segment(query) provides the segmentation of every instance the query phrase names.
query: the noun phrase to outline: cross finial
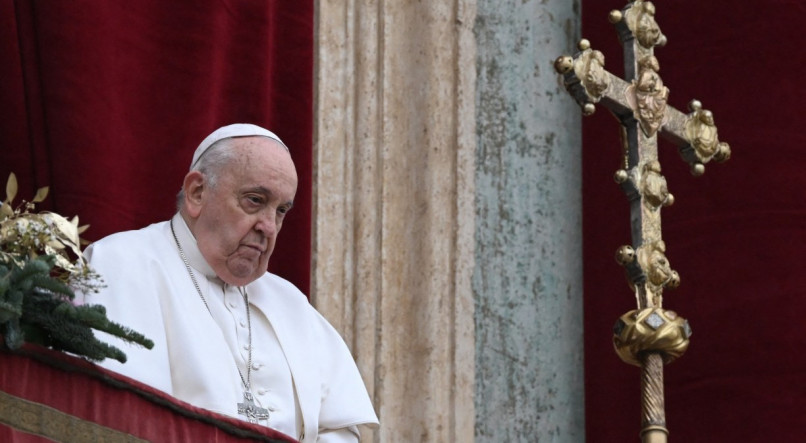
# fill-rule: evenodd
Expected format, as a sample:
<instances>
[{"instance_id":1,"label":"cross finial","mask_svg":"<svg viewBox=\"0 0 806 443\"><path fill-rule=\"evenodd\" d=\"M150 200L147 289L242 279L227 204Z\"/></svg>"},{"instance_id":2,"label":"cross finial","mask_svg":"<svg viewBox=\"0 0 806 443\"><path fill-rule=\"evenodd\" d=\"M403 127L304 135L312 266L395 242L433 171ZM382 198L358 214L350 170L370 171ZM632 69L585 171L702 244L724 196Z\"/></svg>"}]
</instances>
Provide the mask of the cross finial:
<instances>
[{"instance_id":1,"label":"cross finial","mask_svg":"<svg viewBox=\"0 0 806 443\"><path fill-rule=\"evenodd\" d=\"M660 64L654 53L654 48L664 46L667 41L655 19L656 11L653 2L636 0L610 13L609 20L615 27L624 50L624 80L605 70L605 58L602 52L592 49L589 41L584 39L577 44L580 52L573 56L561 56L555 62L555 69L563 75L565 87L580 105L585 115L593 114L597 105L604 106L616 116L622 125L623 158L614 178L628 197L631 212L632 244L618 248L616 260L626 268L630 285L635 293L638 309L623 315L616 324L614 342L619 356L625 361L642 367L644 441L665 442L665 419L662 384L663 365L682 355L688 345L690 330L687 322L672 311L665 311L662 306L664 289L677 287L681 281L678 273L672 269L666 254L666 245L661 234L661 208L672 205L675 200L661 171L657 145L658 134L675 144L695 176L703 174L708 161L725 162L731 153L729 145L719 140L713 116L697 99L690 102L688 115L668 105L669 90L660 76Z\"/></svg>"},{"instance_id":2,"label":"cross finial","mask_svg":"<svg viewBox=\"0 0 806 443\"><path fill-rule=\"evenodd\" d=\"M667 104L670 91L659 74L660 64L654 53L654 47L665 45L666 40L655 20L655 6L650 2L636 1L627 5L624 10L611 11L609 19L615 25L624 46L626 80L619 78L604 69L605 57L600 51L592 49L590 42L584 39L578 45L580 51L575 57L563 56L555 61L555 69L564 76L565 86L581 106L586 115L592 114L597 104L603 105L617 117L624 128L625 144L623 164L614 176L632 203L632 235L634 254L621 254L619 261L630 269L631 283L636 286L639 308L661 306L663 287L675 287L678 281L673 271L663 269L668 266L660 230L660 208L671 205L674 200L662 175L657 150L657 135L661 135L677 146L683 159L688 162L694 175L701 175L705 170L704 165L712 160L723 162L731 156L729 144L719 141L713 115L696 100L690 103L690 113L684 114ZM651 275L669 274L670 278L657 285Z\"/></svg>"}]
</instances>

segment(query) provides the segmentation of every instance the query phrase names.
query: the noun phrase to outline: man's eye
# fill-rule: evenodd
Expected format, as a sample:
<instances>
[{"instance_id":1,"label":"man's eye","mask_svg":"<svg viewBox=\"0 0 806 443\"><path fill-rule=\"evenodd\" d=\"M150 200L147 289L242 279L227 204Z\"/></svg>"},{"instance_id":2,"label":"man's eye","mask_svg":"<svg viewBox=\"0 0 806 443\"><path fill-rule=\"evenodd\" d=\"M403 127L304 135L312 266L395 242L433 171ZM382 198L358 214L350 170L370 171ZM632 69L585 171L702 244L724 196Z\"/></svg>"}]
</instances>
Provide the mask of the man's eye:
<instances>
[{"instance_id":1,"label":"man's eye","mask_svg":"<svg viewBox=\"0 0 806 443\"><path fill-rule=\"evenodd\" d=\"M263 203L263 198L259 196L246 196L246 199L250 204L255 205L262 205Z\"/></svg>"}]
</instances>

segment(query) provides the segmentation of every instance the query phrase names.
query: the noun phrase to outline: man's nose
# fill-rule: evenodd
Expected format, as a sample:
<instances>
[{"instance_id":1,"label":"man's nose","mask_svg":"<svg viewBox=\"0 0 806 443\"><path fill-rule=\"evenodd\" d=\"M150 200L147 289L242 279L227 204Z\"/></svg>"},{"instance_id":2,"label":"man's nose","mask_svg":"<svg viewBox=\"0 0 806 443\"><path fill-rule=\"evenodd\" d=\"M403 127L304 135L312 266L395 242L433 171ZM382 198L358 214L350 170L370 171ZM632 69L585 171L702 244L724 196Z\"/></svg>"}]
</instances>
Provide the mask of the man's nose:
<instances>
[{"instance_id":1,"label":"man's nose","mask_svg":"<svg viewBox=\"0 0 806 443\"><path fill-rule=\"evenodd\" d=\"M276 235L277 229L277 225L276 220L274 216L274 212L270 210L266 210L261 212L257 222L255 226L255 229L260 232L268 238L270 238Z\"/></svg>"}]
</instances>

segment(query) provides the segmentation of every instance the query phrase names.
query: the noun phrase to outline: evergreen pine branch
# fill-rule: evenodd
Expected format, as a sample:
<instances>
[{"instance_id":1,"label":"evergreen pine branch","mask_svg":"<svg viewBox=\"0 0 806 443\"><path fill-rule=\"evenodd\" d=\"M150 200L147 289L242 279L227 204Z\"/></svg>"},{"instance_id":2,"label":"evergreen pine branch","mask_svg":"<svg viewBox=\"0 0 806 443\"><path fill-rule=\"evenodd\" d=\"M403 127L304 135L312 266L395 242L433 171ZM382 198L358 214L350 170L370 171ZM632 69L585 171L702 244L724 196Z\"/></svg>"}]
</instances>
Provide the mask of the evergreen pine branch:
<instances>
[{"instance_id":1,"label":"evergreen pine branch","mask_svg":"<svg viewBox=\"0 0 806 443\"><path fill-rule=\"evenodd\" d=\"M153 341L149 339L140 333L103 317L103 321L99 323L93 322L92 327L97 330L105 332L129 342L136 343L148 349L152 349L154 345ZM80 306L76 309L79 314L79 318L83 320L82 315L88 315L88 318L97 317L97 311L92 310L96 306ZM90 313L95 313L94 315Z\"/></svg>"},{"instance_id":2,"label":"evergreen pine branch","mask_svg":"<svg viewBox=\"0 0 806 443\"><path fill-rule=\"evenodd\" d=\"M24 344L24 339L22 331L20 327L19 318L13 318L4 323L4 328L5 342L9 349L15 350L20 348Z\"/></svg>"},{"instance_id":3,"label":"evergreen pine branch","mask_svg":"<svg viewBox=\"0 0 806 443\"><path fill-rule=\"evenodd\" d=\"M83 305L75 306L65 302L54 308L54 312L68 317L72 320L85 326L100 331L105 332L131 343L135 343L149 349L153 349L153 341L147 338L143 335L110 320L106 316L106 310L104 306L100 305Z\"/></svg>"},{"instance_id":4,"label":"evergreen pine branch","mask_svg":"<svg viewBox=\"0 0 806 443\"><path fill-rule=\"evenodd\" d=\"M42 201L47 193L47 188L40 189L31 203L24 203L12 211L10 204L17 191L16 177L11 173L6 189L7 197L0 209L0 218L3 222L3 229L0 233L0 329L7 347L17 349L27 340L57 349L74 353L95 361L112 358L125 363L127 356L120 350L95 338L94 330L103 331L129 342L152 348L154 343L141 334L109 320L103 306L74 306L75 290L96 290L103 286L97 274L89 267L79 248L81 228L77 228L77 217L70 221L55 213L38 214L33 211L35 204ZM61 243L65 248L50 247L55 242Z\"/></svg>"},{"instance_id":5,"label":"evergreen pine branch","mask_svg":"<svg viewBox=\"0 0 806 443\"><path fill-rule=\"evenodd\" d=\"M115 347L99 341L94 335L91 328L76 321L69 309L58 309L67 303L51 299L40 299L27 309L25 321L28 327L39 329L46 333L47 345L55 349L69 352L80 355L94 361L100 361L106 358L112 358L122 362L126 362L126 356L122 351Z\"/></svg>"},{"instance_id":6,"label":"evergreen pine branch","mask_svg":"<svg viewBox=\"0 0 806 443\"><path fill-rule=\"evenodd\" d=\"M0 263L0 299L3 299L10 286L11 269L4 265L5 264Z\"/></svg>"},{"instance_id":7,"label":"evergreen pine branch","mask_svg":"<svg viewBox=\"0 0 806 443\"><path fill-rule=\"evenodd\" d=\"M11 274L11 285L17 285L26 290L30 289L30 285L33 283L31 278L36 275L48 276L52 266L43 259L39 257L26 261L25 266L21 268L17 267L13 267Z\"/></svg>"},{"instance_id":8,"label":"evergreen pine branch","mask_svg":"<svg viewBox=\"0 0 806 443\"><path fill-rule=\"evenodd\" d=\"M23 312L22 305L22 292L18 290L11 290L13 291L8 291L6 299L0 301L0 324L9 321L14 318L18 318L22 316Z\"/></svg>"},{"instance_id":9,"label":"evergreen pine branch","mask_svg":"<svg viewBox=\"0 0 806 443\"><path fill-rule=\"evenodd\" d=\"M75 294L71 288L60 280L56 278L53 278L48 275L33 275L31 278L33 287L46 290L54 294L59 294L70 300L75 299Z\"/></svg>"}]
</instances>

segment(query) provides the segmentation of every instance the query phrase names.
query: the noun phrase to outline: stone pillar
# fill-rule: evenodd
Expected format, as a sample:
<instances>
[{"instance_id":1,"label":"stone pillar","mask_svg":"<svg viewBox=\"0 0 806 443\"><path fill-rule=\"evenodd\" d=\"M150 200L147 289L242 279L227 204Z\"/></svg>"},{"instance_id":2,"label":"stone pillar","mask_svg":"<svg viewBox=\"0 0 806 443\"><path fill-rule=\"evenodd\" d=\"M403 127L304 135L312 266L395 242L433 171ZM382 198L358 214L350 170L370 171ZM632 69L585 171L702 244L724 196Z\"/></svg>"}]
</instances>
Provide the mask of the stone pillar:
<instances>
[{"instance_id":1,"label":"stone pillar","mask_svg":"<svg viewBox=\"0 0 806 443\"><path fill-rule=\"evenodd\" d=\"M312 285L312 301L343 335L356 358L383 424L377 431L362 429L364 441L401 442L466 442L474 440L474 349L472 277L474 253L474 217L475 99L474 2L462 0L443 2L381 2L366 0L322 0L317 2L315 124L314 223Z\"/></svg>"},{"instance_id":2,"label":"stone pillar","mask_svg":"<svg viewBox=\"0 0 806 443\"><path fill-rule=\"evenodd\" d=\"M556 56L574 52L580 29L579 1L553 0L500 1L478 0L475 33L477 44L477 111L476 202L477 208L474 286L476 317L476 442L584 442L584 418L581 214L581 114L573 100L569 100L552 65Z\"/></svg>"},{"instance_id":3,"label":"stone pillar","mask_svg":"<svg viewBox=\"0 0 806 443\"><path fill-rule=\"evenodd\" d=\"M584 440L582 358L581 202L580 113L563 90L551 64L557 55L572 52L579 31L579 3L559 0L455 0L448 2L381 2L366 0L319 0L316 13L316 55L314 209L312 300L342 334L354 353L383 425L377 430L361 430L365 442L578 441Z\"/></svg>"}]
</instances>

